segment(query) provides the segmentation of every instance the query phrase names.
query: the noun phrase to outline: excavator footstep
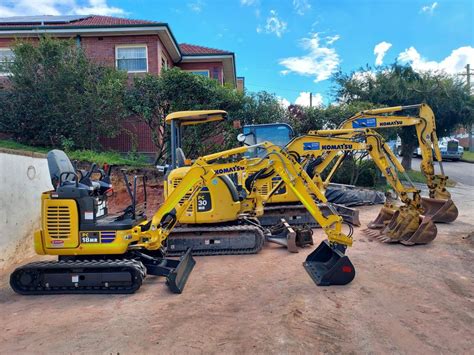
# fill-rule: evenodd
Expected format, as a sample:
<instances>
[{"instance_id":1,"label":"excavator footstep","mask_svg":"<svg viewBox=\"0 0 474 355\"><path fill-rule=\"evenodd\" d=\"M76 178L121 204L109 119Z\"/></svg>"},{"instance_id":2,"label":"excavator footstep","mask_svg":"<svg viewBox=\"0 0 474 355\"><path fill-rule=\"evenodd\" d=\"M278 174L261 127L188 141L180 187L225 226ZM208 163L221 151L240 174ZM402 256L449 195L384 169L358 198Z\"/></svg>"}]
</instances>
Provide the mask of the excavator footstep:
<instances>
[{"instance_id":1,"label":"excavator footstep","mask_svg":"<svg viewBox=\"0 0 474 355\"><path fill-rule=\"evenodd\" d=\"M455 204L451 199L445 200L430 198L422 197L421 204L424 211L425 216L431 217L432 221L436 223L450 223L456 220L458 216L458 210Z\"/></svg>"},{"instance_id":2,"label":"excavator footstep","mask_svg":"<svg viewBox=\"0 0 474 355\"><path fill-rule=\"evenodd\" d=\"M355 276L355 269L349 258L339 249L331 246L327 240L324 240L306 259L303 265L310 276L318 286L341 285L345 285L351 282Z\"/></svg>"}]
</instances>

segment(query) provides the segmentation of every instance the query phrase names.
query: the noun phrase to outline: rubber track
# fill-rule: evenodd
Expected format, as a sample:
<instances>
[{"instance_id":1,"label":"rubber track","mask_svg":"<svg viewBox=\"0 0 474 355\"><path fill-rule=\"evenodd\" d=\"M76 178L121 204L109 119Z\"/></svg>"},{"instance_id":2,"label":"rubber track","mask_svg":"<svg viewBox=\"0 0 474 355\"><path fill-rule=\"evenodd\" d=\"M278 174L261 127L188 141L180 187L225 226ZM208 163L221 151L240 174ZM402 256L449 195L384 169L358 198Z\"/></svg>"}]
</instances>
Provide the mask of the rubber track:
<instances>
[{"instance_id":1,"label":"rubber track","mask_svg":"<svg viewBox=\"0 0 474 355\"><path fill-rule=\"evenodd\" d=\"M275 215L269 216L277 219L274 224L279 223L281 218L285 218L288 213L287 211L295 211L300 210L302 215L303 213L305 218L288 221L291 225L305 225L309 227L317 228L321 226L316 222L312 216L303 205L277 205L273 206L271 205L266 207L265 205L263 218L269 212L277 211L281 211L279 215ZM268 224L264 226L269 226Z\"/></svg>"},{"instance_id":2,"label":"rubber track","mask_svg":"<svg viewBox=\"0 0 474 355\"><path fill-rule=\"evenodd\" d=\"M24 295L70 294L123 294L132 293L139 289L143 280L146 276L146 267L139 261L128 259L119 259L115 260L82 260L48 261L43 261L26 264L18 268L11 274L10 281L10 285L15 291ZM105 269L109 271L116 269L122 270L124 267L134 269L135 271L135 278L131 287L118 286L100 287L96 286L78 287L54 287L46 288L42 286L33 287L28 290L21 286L15 286L16 280L20 272L27 270L36 273L41 272L41 270L52 270L56 269L60 270L69 269L73 270L90 269Z\"/></svg>"},{"instance_id":3,"label":"rubber track","mask_svg":"<svg viewBox=\"0 0 474 355\"><path fill-rule=\"evenodd\" d=\"M263 232L259 227L248 225L237 225L233 226L209 227L175 227L167 239L173 238L173 236L183 232L184 234L197 232L204 233L208 232L211 233L222 233L225 235L226 233L238 231L239 232L253 232L256 238L256 247L249 249L222 249L218 250L214 249L208 250L197 250L193 249L192 254L195 256L229 255L256 254L263 248L265 241L265 237ZM179 256L184 254L184 251L174 252L168 248L166 254L170 256ZM203 239L208 238L204 234Z\"/></svg>"}]
</instances>

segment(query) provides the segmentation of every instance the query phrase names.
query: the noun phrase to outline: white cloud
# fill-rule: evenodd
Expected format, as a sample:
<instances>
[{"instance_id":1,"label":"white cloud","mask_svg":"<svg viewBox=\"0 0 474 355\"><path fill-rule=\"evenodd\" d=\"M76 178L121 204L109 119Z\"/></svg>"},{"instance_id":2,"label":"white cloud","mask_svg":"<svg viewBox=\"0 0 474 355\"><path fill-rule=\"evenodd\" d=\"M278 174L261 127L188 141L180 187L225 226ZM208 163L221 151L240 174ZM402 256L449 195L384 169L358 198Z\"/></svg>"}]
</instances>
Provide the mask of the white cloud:
<instances>
[{"instance_id":1,"label":"white cloud","mask_svg":"<svg viewBox=\"0 0 474 355\"><path fill-rule=\"evenodd\" d=\"M434 11L438 6L438 4L437 2L433 2L431 5L427 5L422 7L421 10L422 13L426 13L430 15L433 15Z\"/></svg>"},{"instance_id":2,"label":"white cloud","mask_svg":"<svg viewBox=\"0 0 474 355\"><path fill-rule=\"evenodd\" d=\"M82 15L87 15L92 14L109 16L116 15L124 15L126 14L124 10L120 8L107 6L107 0L88 0L89 6L79 7L72 9L71 13Z\"/></svg>"},{"instance_id":3,"label":"white cloud","mask_svg":"<svg viewBox=\"0 0 474 355\"><path fill-rule=\"evenodd\" d=\"M340 58L335 49L333 48L329 48L329 42L322 46L318 33L314 33L311 38L304 38L300 41L303 48L310 52L306 55L298 57L290 57L279 60L279 64L287 69L280 71L284 75L292 73L308 76L315 76L314 82L319 82L328 79L337 68L340 63Z\"/></svg>"},{"instance_id":4,"label":"white cloud","mask_svg":"<svg viewBox=\"0 0 474 355\"><path fill-rule=\"evenodd\" d=\"M333 44L335 42L339 39L340 39L340 36L339 35L336 35L332 36L328 36L324 39L326 39L326 44L329 45Z\"/></svg>"},{"instance_id":5,"label":"white cloud","mask_svg":"<svg viewBox=\"0 0 474 355\"><path fill-rule=\"evenodd\" d=\"M375 65L382 65L383 63L383 59L386 53L392 46L392 44L384 41L383 41L379 43L374 47L374 55L376 55Z\"/></svg>"},{"instance_id":6,"label":"white cloud","mask_svg":"<svg viewBox=\"0 0 474 355\"><path fill-rule=\"evenodd\" d=\"M91 14L111 16L112 15L126 15L126 12L121 8L110 6L107 4L107 0L89 0L85 1L75 0L3 0L0 6L0 17L39 15L71 15L75 14L82 15Z\"/></svg>"},{"instance_id":7,"label":"white cloud","mask_svg":"<svg viewBox=\"0 0 474 355\"><path fill-rule=\"evenodd\" d=\"M295 103L297 105L309 107L311 99L310 98L310 92L300 92L299 96L296 98ZM323 96L319 93L317 93L312 95L312 105L313 107L322 106L323 104Z\"/></svg>"},{"instance_id":8,"label":"white cloud","mask_svg":"<svg viewBox=\"0 0 474 355\"><path fill-rule=\"evenodd\" d=\"M196 13L200 13L202 10L204 4L203 3L201 0L198 0L190 2L187 5L190 10Z\"/></svg>"},{"instance_id":9,"label":"white cloud","mask_svg":"<svg viewBox=\"0 0 474 355\"><path fill-rule=\"evenodd\" d=\"M264 31L269 34L274 33L277 37L281 37L284 32L286 32L287 28L287 23L280 19L278 16L277 12L275 10L271 10L269 16L267 17L265 26L263 27L259 25L256 29L257 33L262 33Z\"/></svg>"},{"instance_id":10,"label":"white cloud","mask_svg":"<svg viewBox=\"0 0 474 355\"><path fill-rule=\"evenodd\" d=\"M279 103L283 108L287 108L290 104L290 103L286 98L277 96L277 99Z\"/></svg>"},{"instance_id":11,"label":"white cloud","mask_svg":"<svg viewBox=\"0 0 474 355\"><path fill-rule=\"evenodd\" d=\"M293 0L293 5L294 9L297 14L302 16L308 11L311 9L311 5L309 4L308 0Z\"/></svg>"},{"instance_id":12,"label":"white cloud","mask_svg":"<svg viewBox=\"0 0 474 355\"><path fill-rule=\"evenodd\" d=\"M241 5L248 6L254 5L258 4L259 0L240 0Z\"/></svg>"},{"instance_id":13,"label":"white cloud","mask_svg":"<svg viewBox=\"0 0 474 355\"><path fill-rule=\"evenodd\" d=\"M467 63L474 63L474 47L469 46L465 46L453 50L450 55L439 62L434 61L430 61L422 57L420 53L413 47L411 47L399 54L398 59L401 63L409 63L415 71L443 71L449 74L456 74L464 70Z\"/></svg>"}]
</instances>

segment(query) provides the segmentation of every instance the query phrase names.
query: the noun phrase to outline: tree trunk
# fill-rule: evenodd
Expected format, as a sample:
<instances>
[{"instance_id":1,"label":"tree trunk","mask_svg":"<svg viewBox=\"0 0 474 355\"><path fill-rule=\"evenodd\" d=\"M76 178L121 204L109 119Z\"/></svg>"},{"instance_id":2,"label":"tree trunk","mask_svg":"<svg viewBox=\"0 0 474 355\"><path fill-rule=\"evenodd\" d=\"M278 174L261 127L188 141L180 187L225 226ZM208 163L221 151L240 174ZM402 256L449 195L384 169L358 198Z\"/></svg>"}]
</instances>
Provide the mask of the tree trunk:
<instances>
[{"instance_id":1,"label":"tree trunk","mask_svg":"<svg viewBox=\"0 0 474 355\"><path fill-rule=\"evenodd\" d=\"M401 149L402 156L402 160L401 164L406 171L411 170L412 170L412 159L414 151L416 147L416 146L413 140L408 140L408 142L406 142L402 139Z\"/></svg>"}]
</instances>

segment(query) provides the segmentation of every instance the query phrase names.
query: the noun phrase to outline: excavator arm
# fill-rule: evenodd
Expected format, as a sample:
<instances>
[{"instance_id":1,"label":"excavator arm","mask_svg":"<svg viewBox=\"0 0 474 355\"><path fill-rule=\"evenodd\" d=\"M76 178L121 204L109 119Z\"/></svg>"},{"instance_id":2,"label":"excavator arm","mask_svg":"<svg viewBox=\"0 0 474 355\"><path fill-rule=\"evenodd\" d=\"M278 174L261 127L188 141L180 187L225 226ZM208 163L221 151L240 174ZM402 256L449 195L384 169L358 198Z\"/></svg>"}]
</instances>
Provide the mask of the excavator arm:
<instances>
[{"instance_id":1,"label":"excavator arm","mask_svg":"<svg viewBox=\"0 0 474 355\"><path fill-rule=\"evenodd\" d=\"M155 249L160 248L176 223L181 213L185 211L200 188L219 176L233 174L237 172L248 171L273 170L294 193L315 219L322 227L327 236L327 241L323 241L317 249L309 255L304 264L305 268L315 282L319 285L346 284L352 281L355 275L354 267L348 258L344 253L347 246L352 246L352 236L342 233L342 218L334 211L328 216L324 215L312 196L316 195L321 201L326 201L324 195L309 176L295 159L283 149L269 142L265 142L252 146L245 146L198 158L191 167L178 186L168 197L165 202L155 214L150 221L144 222L134 230L135 235L139 240L137 248ZM248 159L244 158L229 162L219 162L257 148L266 151L263 157L259 159ZM254 186L250 192L250 198L255 197L257 205L262 205L270 198L274 191L262 196L257 193L258 187Z\"/></svg>"},{"instance_id":2,"label":"excavator arm","mask_svg":"<svg viewBox=\"0 0 474 355\"><path fill-rule=\"evenodd\" d=\"M372 128L370 129L415 126L417 137L421 152L422 157L421 170L427 179L427 185L429 189L430 198L439 199L450 199L450 195L446 188L448 178L444 173L442 162L441 152L439 148L438 139L436 132L436 123L434 114L431 108L426 104L419 104L415 105L401 106L383 108L361 111L345 121L338 128L345 129ZM396 113L417 108L418 112L416 116L396 115ZM434 161L434 157L439 163L441 174L435 174Z\"/></svg>"},{"instance_id":3,"label":"excavator arm","mask_svg":"<svg viewBox=\"0 0 474 355\"><path fill-rule=\"evenodd\" d=\"M329 182L332 176L345 155L340 153L355 151L367 151L378 168L399 196L404 205L397 212L388 201L375 221L369 224L369 228L384 228L386 220L391 220L390 227L380 235L381 240L390 242L399 241L409 244L424 244L434 239L436 235L436 227L429 218L425 221L421 221L421 216L424 212L421 203L420 191L413 186L409 187L404 186L399 179L398 174L400 170L404 172L403 168L393 153L380 135L372 129L345 129L329 131L314 131L307 135L295 138L287 145L287 149L308 160L319 162L313 169L314 174L313 178L319 188L323 189ZM326 180L322 181L321 174L336 157L336 163L331 170Z\"/></svg>"}]
</instances>

